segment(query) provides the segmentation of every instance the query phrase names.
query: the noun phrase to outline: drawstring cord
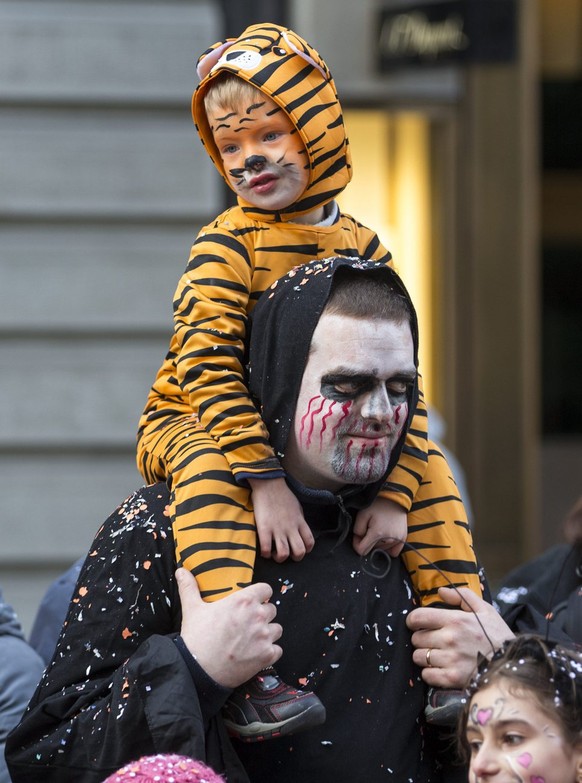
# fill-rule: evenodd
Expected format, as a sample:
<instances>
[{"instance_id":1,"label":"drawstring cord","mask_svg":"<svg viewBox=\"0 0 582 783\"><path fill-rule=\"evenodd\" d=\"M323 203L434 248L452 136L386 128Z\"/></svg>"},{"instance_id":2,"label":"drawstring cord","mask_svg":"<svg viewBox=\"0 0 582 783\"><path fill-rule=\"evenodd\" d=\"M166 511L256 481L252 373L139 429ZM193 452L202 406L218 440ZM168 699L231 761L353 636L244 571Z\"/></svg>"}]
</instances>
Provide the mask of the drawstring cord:
<instances>
[{"instance_id":1,"label":"drawstring cord","mask_svg":"<svg viewBox=\"0 0 582 783\"><path fill-rule=\"evenodd\" d=\"M388 552L380 549L376 549L362 558L362 570L368 575L378 579L381 579L387 576L391 569L392 559ZM333 529L325 532L329 535L337 535L337 540L332 548L332 552L345 541L351 529L352 523L352 516L346 507L342 496L338 494L337 499L339 510L339 517L337 526Z\"/></svg>"}]
</instances>

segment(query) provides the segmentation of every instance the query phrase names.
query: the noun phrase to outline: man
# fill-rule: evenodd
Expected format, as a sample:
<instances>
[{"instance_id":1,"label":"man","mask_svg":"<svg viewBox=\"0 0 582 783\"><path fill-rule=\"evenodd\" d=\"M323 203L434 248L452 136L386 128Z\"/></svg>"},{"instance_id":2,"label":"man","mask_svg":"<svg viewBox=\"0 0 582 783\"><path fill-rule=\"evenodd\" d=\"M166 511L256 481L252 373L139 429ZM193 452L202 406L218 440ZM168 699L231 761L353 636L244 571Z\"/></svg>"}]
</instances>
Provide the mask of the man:
<instances>
[{"instance_id":1,"label":"man","mask_svg":"<svg viewBox=\"0 0 582 783\"><path fill-rule=\"evenodd\" d=\"M26 641L18 618L13 608L4 601L0 588L0 783L10 783L10 778L4 758L5 742L9 732L19 721L34 691L43 671L43 662Z\"/></svg>"},{"instance_id":2,"label":"man","mask_svg":"<svg viewBox=\"0 0 582 783\"><path fill-rule=\"evenodd\" d=\"M315 536L315 547L303 560L280 563L260 558L255 566L257 583L214 603L202 603L193 576L181 568L176 574L166 486L156 485L137 491L100 528L82 571L55 655L23 721L10 737L7 755L14 783L40 780L97 783L130 759L154 752L179 753L201 758L232 781L294 783L302 781L411 780L421 783L453 780L453 773L441 772L422 720L425 690L406 620L415 605L410 580L400 560L390 560L370 538L363 548L352 532L353 514L369 505L400 453L416 396L417 330L412 304L397 275L385 265L353 259L329 259L299 267L264 293L254 312L250 345L249 388L261 406L272 443ZM233 688L276 660L284 681L313 689L328 709L324 725L299 734L251 745L229 743L220 711ZM487 614L482 601L470 593L477 609ZM215 456L218 450L209 436L207 449ZM455 492L452 480L442 494ZM465 613L422 609L457 616ZM229 480L227 469L216 478ZM284 626L283 647L277 644Z\"/></svg>"}]
</instances>

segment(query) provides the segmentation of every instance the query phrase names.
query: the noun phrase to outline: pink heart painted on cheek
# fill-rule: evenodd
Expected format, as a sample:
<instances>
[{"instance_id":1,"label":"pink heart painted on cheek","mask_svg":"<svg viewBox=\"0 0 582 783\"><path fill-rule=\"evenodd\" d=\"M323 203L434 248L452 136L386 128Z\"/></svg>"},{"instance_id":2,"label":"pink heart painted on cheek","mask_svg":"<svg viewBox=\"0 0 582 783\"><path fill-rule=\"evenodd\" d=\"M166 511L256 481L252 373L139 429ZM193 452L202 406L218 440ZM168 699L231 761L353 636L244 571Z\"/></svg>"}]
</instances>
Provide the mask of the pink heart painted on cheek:
<instances>
[{"instance_id":1,"label":"pink heart painted on cheek","mask_svg":"<svg viewBox=\"0 0 582 783\"><path fill-rule=\"evenodd\" d=\"M480 709L477 713L477 721L479 725L484 726L491 718L493 713L492 709Z\"/></svg>"},{"instance_id":2,"label":"pink heart painted on cheek","mask_svg":"<svg viewBox=\"0 0 582 783\"><path fill-rule=\"evenodd\" d=\"M527 768L532 764L532 758L531 754L526 752L517 757L517 761L522 767ZM539 779L537 782L532 777L532 783L539 783Z\"/></svg>"}]
</instances>

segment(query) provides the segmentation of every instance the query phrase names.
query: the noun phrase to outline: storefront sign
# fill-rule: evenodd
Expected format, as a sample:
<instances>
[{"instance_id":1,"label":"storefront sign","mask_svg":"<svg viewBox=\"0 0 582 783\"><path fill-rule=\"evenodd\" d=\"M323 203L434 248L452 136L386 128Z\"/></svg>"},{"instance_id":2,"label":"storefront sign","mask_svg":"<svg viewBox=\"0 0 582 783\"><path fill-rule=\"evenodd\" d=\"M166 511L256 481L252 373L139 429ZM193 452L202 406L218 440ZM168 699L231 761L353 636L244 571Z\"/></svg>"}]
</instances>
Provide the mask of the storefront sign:
<instances>
[{"instance_id":1,"label":"storefront sign","mask_svg":"<svg viewBox=\"0 0 582 783\"><path fill-rule=\"evenodd\" d=\"M516 0L444 0L440 2L428 2L413 4L390 4L380 10L377 47L378 53L378 71L383 72L405 65L433 65L441 63L494 62L509 62L516 58L517 20Z\"/></svg>"}]
</instances>

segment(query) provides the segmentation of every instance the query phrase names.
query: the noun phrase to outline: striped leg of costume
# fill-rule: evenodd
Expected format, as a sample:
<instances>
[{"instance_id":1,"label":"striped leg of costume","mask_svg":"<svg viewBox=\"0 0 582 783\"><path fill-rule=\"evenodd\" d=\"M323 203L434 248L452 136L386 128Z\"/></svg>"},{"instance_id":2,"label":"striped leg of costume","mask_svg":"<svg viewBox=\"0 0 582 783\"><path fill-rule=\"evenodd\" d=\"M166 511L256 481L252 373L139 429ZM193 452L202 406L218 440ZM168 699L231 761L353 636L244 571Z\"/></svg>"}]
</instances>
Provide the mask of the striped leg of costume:
<instances>
[{"instance_id":1,"label":"striped leg of costume","mask_svg":"<svg viewBox=\"0 0 582 783\"><path fill-rule=\"evenodd\" d=\"M440 586L468 587L482 597L482 589L469 524L457 487L446 460L434 443L429 442L428 463L424 477L414 498L408 517L408 535L407 542L412 547L403 551L403 558L423 606L439 602L437 592Z\"/></svg>"},{"instance_id":2,"label":"striped leg of costume","mask_svg":"<svg viewBox=\"0 0 582 783\"><path fill-rule=\"evenodd\" d=\"M190 570L196 577L202 598L207 601L218 599L252 582L256 551L256 530L249 490L238 485L235 481L228 463L217 443L201 426L193 427L191 416L179 416L141 440L140 450L143 457L141 467L148 461L147 480L159 480L160 474L165 475L165 464L171 465L171 488L169 513L172 520L177 562Z\"/></svg>"}]
</instances>

